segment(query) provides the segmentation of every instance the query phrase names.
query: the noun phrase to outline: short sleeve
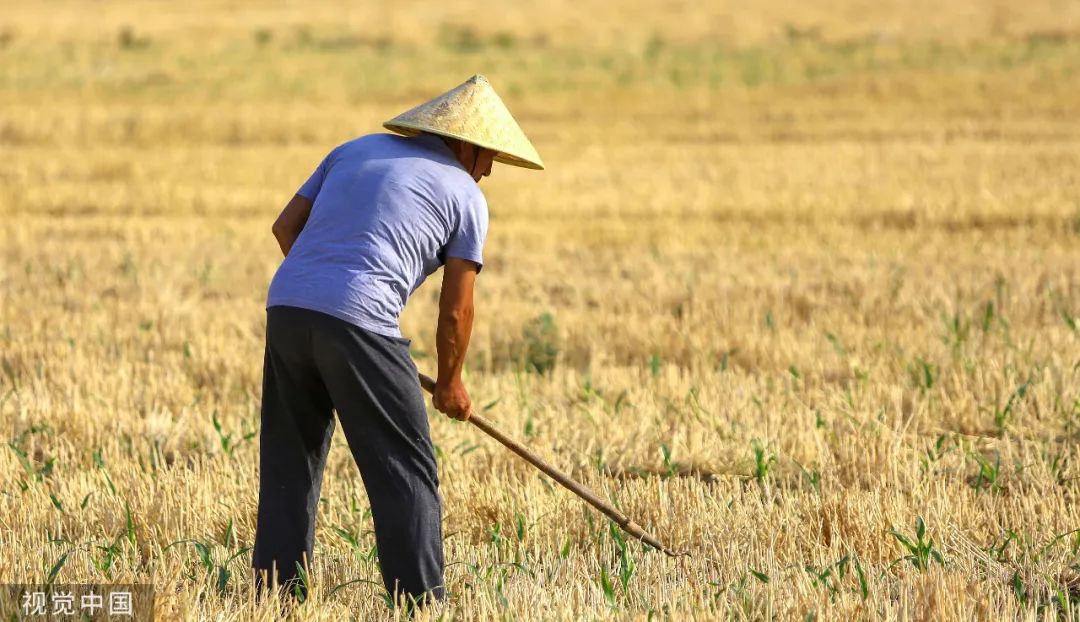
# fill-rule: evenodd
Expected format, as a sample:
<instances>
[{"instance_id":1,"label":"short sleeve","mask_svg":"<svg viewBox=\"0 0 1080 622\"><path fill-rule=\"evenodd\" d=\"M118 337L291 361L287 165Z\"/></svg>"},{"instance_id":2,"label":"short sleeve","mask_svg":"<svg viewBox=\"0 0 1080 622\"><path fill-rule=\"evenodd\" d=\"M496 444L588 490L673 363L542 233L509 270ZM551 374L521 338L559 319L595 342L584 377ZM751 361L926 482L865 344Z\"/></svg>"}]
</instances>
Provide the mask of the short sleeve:
<instances>
[{"instance_id":1,"label":"short sleeve","mask_svg":"<svg viewBox=\"0 0 1080 622\"><path fill-rule=\"evenodd\" d=\"M329 165L330 155L327 155L321 162L304 184L300 187L296 194L308 199L314 201L324 181Z\"/></svg>"},{"instance_id":2,"label":"short sleeve","mask_svg":"<svg viewBox=\"0 0 1080 622\"><path fill-rule=\"evenodd\" d=\"M482 253L488 226L488 210L486 201L482 193L476 192L464 204L460 212L457 226L451 235L446 248L446 256L459 258L468 260L478 264L478 273L483 263Z\"/></svg>"}]
</instances>

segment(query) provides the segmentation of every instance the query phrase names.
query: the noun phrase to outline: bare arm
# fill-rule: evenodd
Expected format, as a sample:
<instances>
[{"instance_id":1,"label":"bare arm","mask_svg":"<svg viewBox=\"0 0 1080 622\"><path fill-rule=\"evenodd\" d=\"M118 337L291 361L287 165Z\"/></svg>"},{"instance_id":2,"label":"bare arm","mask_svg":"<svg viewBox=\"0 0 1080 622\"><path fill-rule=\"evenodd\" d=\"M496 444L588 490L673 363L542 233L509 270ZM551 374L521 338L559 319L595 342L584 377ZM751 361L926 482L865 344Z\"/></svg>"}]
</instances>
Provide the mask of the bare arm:
<instances>
[{"instance_id":1,"label":"bare arm","mask_svg":"<svg viewBox=\"0 0 1080 622\"><path fill-rule=\"evenodd\" d=\"M310 214L313 202L297 193L287 204L272 226L272 231L284 255L287 256L292 246L302 230Z\"/></svg>"},{"instance_id":2,"label":"bare arm","mask_svg":"<svg viewBox=\"0 0 1080 622\"><path fill-rule=\"evenodd\" d=\"M434 407L448 416L465 421L471 412L471 401L461 379L461 373L471 334L474 313L473 304L473 290L478 267L474 262L457 258L449 258L445 263L439 306L440 307L436 339L438 363L438 377L432 400Z\"/></svg>"}]
</instances>

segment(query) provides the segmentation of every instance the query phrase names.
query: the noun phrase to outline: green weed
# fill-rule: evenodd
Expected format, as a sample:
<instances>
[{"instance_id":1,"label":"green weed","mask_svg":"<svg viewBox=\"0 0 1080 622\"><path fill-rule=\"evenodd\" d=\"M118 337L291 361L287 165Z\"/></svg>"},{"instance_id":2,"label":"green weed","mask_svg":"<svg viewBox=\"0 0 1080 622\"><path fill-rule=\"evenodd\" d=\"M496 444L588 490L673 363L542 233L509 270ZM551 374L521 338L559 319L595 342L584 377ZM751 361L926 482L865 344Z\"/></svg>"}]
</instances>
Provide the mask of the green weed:
<instances>
[{"instance_id":1,"label":"green weed","mask_svg":"<svg viewBox=\"0 0 1080 622\"><path fill-rule=\"evenodd\" d=\"M560 349L559 338L554 316L550 313L543 313L530 320L524 327L521 341L523 345L522 360L526 370L542 374L550 373L554 369Z\"/></svg>"},{"instance_id":2,"label":"green weed","mask_svg":"<svg viewBox=\"0 0 1080 622\"><path fill-rule=\"evenodd\" d=\"M894 564L900 561L907 560L917 569L921 572L927 570L931 562L935 561L941 565L945 564L944 558L934 544L933 540L926 537L926 526L921 516L917 516L915 524L915 538L910 538L893 529L888 530L909 554L892 562Z\"/></svg>"},{"instance_id":3,"label":"green weed","mask_svg":"<svg viewBox=\"0 0 1080 622\"><path fill-rule=\"evenodd\" d=\"M629 594L629 583L635 571L635 565L628 549L627 541L620 528L613 522L609 522L609 532L610 536L618 548L620 568L618 579L624 595Z\"/></svg>"},{"instance_id":4,"label":"green weed","mask_svg":"<svg viewBox=\"0 0 1080 622\"><path fill-rule=\"evenodd\" d=\"M967 341L970 333L971 326L971 322L966 315L956 310L951 316L943 316L943 321L946 331L943 340L945 343L955 349L961 348Z\"/></svg>"},{"instance_id":5,"label":"green weed","mask_svg":"<svg viewBox=\"0 0 1080 622\"><path fill-rule=\"evenodd\" d=\"M60 571L65 564L69 556L72 551L69 551L62 554L52 565L48 571L46 578L46 585L53 585L54 582Z\"/></svg>"},{"instance_id":6,"label":"green weed","mask_svg":"<svg viewBox=\"0 0 1080 622\"><path fill-rule=\"evenodd\" d=\"M661 444L660 448L663 464L663 472L665 477L670 477L678 474L681 469L681 464L671 459L672 454L670 448L665 444Z\"/></svg>"},{"instance_id":7,"label":"green weed","mask_svg":"<svg viewBox=\"0 0 1080 622\"><path fill-rule=\"evenodd\" d=\"M234 433L224 433L222 425L217 416L217 411L212 411L212 424L217 434L222 451L231 456L237 447L245 443L250 441L258 434L258 430L252 430L248 432L242 433L240 440L234 443L233 440Z\"/></svg>"},{"instance_id":8,"label":"green weed","mask_svg":"<svg viewBox=\"0 0 1080 622\"><path fill-rule=\"evenodd\" d=\"M820 494L820 487L821 475L818 469L809 470L797 461L791 460L796 464L807 481L810 485L814 492Z\"/></svg>"},{"instance_id":9,"label":"green weed","mask_svg":"<svg viewBox=\"0 0 1080 622\"><path fill-rule=\"evenodd\" d=\"M606 567L601 567L601 572L599 580L599 584L603 592L605 599L610 607L614 610L617 606L617 602L614 585L608 573Z\"/></svg>"},{"instance_id":10,"label":"green weed","mask_svg":"<svg viewBox=\"0 0 1080 622\"><path fill-rule=\"evenodd\" d=\"M252 547L245 547L234 550L230 550L235 544L235 539L233 531L233 521L231 518L219 543L222 550L222 554L215 554L219 546L211 540L186 539L175 541L164 547L163 552L167 551L173 547L182 544L191 544L196 552L198 561L204 572L204 579L211 582L212 586L219 595L223 595L227 593L229 581L233 575L231 568L236 559L250 551ZM197 580L197 575L193 572L186 575L191 582ZM301 581L306 585L306 573L301 569ZM220 562L215 559L223 557Z\"/></svg>"},{"instance_id":11,"label":"green weed","mask_svg":"<svg viewBox=\"0 0 1080 622\"><path fill-rule=\"evenodd\" d=\"M777 460L776 456L768 452L758 439L751 440L751 446L754 457L754 469L752 475L757 482L763 482L768 477L771 467Z\"/></svg>"},{"instance_id":12,"label":"green weed","mask_svg":"<svg viewBox=\"0 0 1080 622\"><path fill-rule=\"evenodd\" d=\"M994 462L990 462L987 458L978 453L971 454L978 466L978 470L971 484L976 491L981 491L988 488L990 492L997 492L1000 488L1000 452L995 452Z\"/></svg>"},{"instance_id":13,"label":"green weed","mask_svg":"<svg viewBox=\"0 0 1080 622\"><path fill-rule=\"evenodd\" d=\"M662 367L662 360L658 355L654 354L650 357L649 364L650 374L654 379L659 377L660 372Z\"/></svg>"},{"instance_id":14,"label":"green weed","mask_svg":"<svg viewBox=\"0 0 1080 622\"><path fill-rule=\"evenodd\" d=\"M992 412L995 426L1000 434L1004 433L1006 425L1010 422L1015 411L1016 406L1023 400L1033 380L1033 376L1029 376L1027 379L1019 385L1016 388L1010 395L1003 407L993 407Z\"/></svg>"},{"instance_id":15,"label":"green weed","mask_svg":"<svg viewBox=\"0 0 1080 622\"><path fill-rule=\"evenodd\" d=\"M909 365L908 370L913 383L918 388L923 392L927 392L933 388L937 371L935 366L920 357L916 357L915 361Z\"/></svg>"}]
</instances>

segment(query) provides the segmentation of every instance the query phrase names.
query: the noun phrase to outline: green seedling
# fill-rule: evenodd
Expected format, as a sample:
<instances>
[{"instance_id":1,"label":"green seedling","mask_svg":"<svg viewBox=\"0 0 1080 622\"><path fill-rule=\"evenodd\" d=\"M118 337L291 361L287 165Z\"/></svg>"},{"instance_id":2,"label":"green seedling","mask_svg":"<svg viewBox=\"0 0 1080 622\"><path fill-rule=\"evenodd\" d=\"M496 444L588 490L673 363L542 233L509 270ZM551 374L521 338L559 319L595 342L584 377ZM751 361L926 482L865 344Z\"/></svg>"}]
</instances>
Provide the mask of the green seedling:
<instances>
[{"instance_id":1,"label":"green seedling","mask_svg":"<svg viewBox=\"0 0 1080 622\"><path fill-rule=\"evenodd\" d=\"M915 524L915 538L911 539L891 528L889 531L909 554L894 561L893 564L904 560L908 561L921 572L927 571L931 562L935 561L942 565L946 564L940 552L935 546L933 540L926 537L926 526L921 516L917 516Z\"/></svg>"},{"instance_id":2,"label":"green seedling","mask_svg":"<svg viewBox=\"0 0 1080 622\"><path fill-rule=\"evenodd\" d=\"M560 559L565 560L568 558L571 548L571 539L569 535L567 535L561 548L559 554Z\"/></svg>"},{"instance_id":3,"label":"green seedling","mask_svg":"<svg viewBox=\"0 0 1080 622\"><path fill-rule=\"evenodd\" d=\"M35 482L40 482L52 473L55 465L55 458L48 458L43 465L39 467L34 466L25 451L18 445L21 444L21 437L18 444L14 441L9 441L8 445L17 456L21 465L28 476ZM29 488L28 484L24 481L20 481L20 489L25 490Z\"/></svg>"},{"instance_id":4,"label":"green seedling","mask_svg":"<svg viewBox=\"0 0 1080 622\"><path fill-rule=\"evenodd\" d=\"M97 469L101 470L103 474L109 489L113 495L117 494L116 488L106 468L100 447L92 452L92 456L94 464Z\"/></svg>"},{"instance_id":5,"label":"green seedling","mask_svg":"<svg viewBox=\"0 0 1080 622\"><path fill-rule=\"evenodd\" d=\"M826 332L825 336L834 349L837 355L842 356L842 357L847 355L847 350L839 339L832 332Z\"/></svg>"},{"instance_id":6,"label":"green seedling","mask_svg":"<svg viewBox=\"0 0 1080 622\"><path fill-rule=\"evenodd\" d=\"M64 565L68 557L72 551L67 551L60 556L51 566L47 574L46 581L46 585L52 586L57 576Z\"/></svg>"},{"instance_id":7,"label":"green seedling","mask_svg":"<svg viewBox=\"0 0 1080 622\"><path fill-rule=\"evenodd\" d=\"M978 464L978 471L972 485L977 491L981 491L985 488L989 488L990 492L997 492L1000 488L1000 484L999 480L1000 472L1000 453L995 451L995 458L993 464L985 457L977 453L972 454L972 456Z\"/></svg>"},{"instance_id":8,"label":"green seedling","mask_svg":"<svg viewBox=\"0 0 1080 622\"><path fill-rule=\"evenodd\" d=\"M621 530L614 522L609 522L609 532L611 537L618 547L620 564L619 579L624 595L629 593L629 583L635 571L635 565L628 549L627 542Z\"/></svg>"},{"instance_id":9,"label":"green seedling","mask_svg":"<svg viewBox=\"0 0 1080 622\"><path fill-rule=\"evenodd\" d=\"M819 471L815 467L812 471L807 469L800 463L798 461L792 460L799 468L809 484L810 484L815 493L820 494L820 480L821 476Z\"/></svg>"},{"instance_id":10,"label":"green seedling","mask_svg":"<svg viewBox=\"0 0 1080 622\"><path fill-rule=\"evenodd\" d=\"M1018 571L1014 571L1010 583L1014 595L1021 606L1026 608L1028 604L1028 592L1021 579Z\"/></svg>"},{"instance_id":11,"label":"green seedling","mask_svg":"<svg viewBox=\"0 0 1080 622\"><path fill-rule=\"evenodd\" d=\"M491 525L488 530L489 541L497 547L500 547L504 538L503 537L501 531L501 524L497 522Z\"/></svg>"},{"instance_id":12,"label":"green seedling","mask_svg":"<svg viewBox=\"0 0 1080 622\"><path fill-rule=\"evenodd\" d=\"M983 312L981 316L980 325L981 330L985 333L988 333L993 324L995 317L995 309L992 301L987 301L983 307Z\"/></svg>"},{"instance_id":13,"label":"green seedling","mask_svg":"<svg viewBox=\"0 0 1080 622\"><path fill-rule=\"evenodd\" d=\"M614 585L611 580L606 568L607 567L602 567L599 582L606 600L611 608L616 608L616 597Z\"/></svg>"},{"instance_id":14,"label":"green seedling","mask_svg":"<svg viewBox=\"0 0 1080 622\"><path fill-rule=\"evenodd\" d=\"M934 366L922 358L917 357L914 362L909 367L909 373L913 381L913 384L923 392L927 392L933 388L935 381L936 370Z\"/></svg>"},{"instance_id":15,"label":"green seedling","mask_svg":"<svg viewBox=\"0 0 1080 622\"><path fill-rule=\"evenodd\" d=\"M114 563L121 553L121 543L122 537L117 537L109 546L96 545L96 547L101 553L101 557L94 560L95 567L108 579L112 580L112 571Z\"/></svg>"},{"instance_id":16,"label":"green seedling","mask_svg":"<svg viewBox=\"0 0 1080 622\"><path fill-rule=\"evenodd\" d=\"M212 582L216 592L220 595L225 595L232 575L231 567L235 560L251 550L251 547L244 547L231 552L228 550L235 539L233 535L233 521L230 519L220 543L223 550L224 559L220 563L214 560L222 555L214 555L218 547L209 540L205 542L195 539L185 539L172 542L164 548L163 552L179 544L190 544L194 547L200 564L205 572L204 577ZM187 578L193 581L197 578L194 573L190 573ZM306 582L306 573L301 575L301 581Z\"/></svg>"},{"instance_id":17,"label":"green seedling","mask_svg":"<svg viewBox=\"0 0 1080 622\"><path fill-rule=\"evenodd\" d=\"M1020 541L1018 534L1009 528L1004 535L1000 543L992 544L985 549L990 559L1000 563L1006 563L1010 560L1006 551L1013 542L1019 543Z\"/></svg>"},{"instance_id":18,"label":"green seedling","mask_svg":"<svg viewBox=\"0 0 1080 622\"><path fill-rule=\"evenodd\" d=\"M515 533L518 542L524 542L527 527L524 515L520 513L515 513Z\"/></svg>"},{"instance_id":19,"label":"green seedling","mask_svg":"<svg viewBox=\"0 0 1080 622\"><path fill-rule=\"evenodd\" d=\"M754 467L753 476L758 482L762 482L768 477L771 466L777 461L776 456L767 452L764 446L756 438L751 441L752 450L754 455Z\"/></svg>"},{"instance_id":20,"label":"green seedling","mask_svg":"<svg viewBox=\"0 0 1080 622\"><path fill-rule=\"evenodd\" d=\"M830 600L835 600L836 595L839 593L841 583L846 577L848 565L850 561L850 556L846 555L833 565L819 568L808 564L804 566L804 570L811 575L811 579L813 586L822 588L829 594Z\"/></svg>"},{"instance_id":21,"label":"green seedling","mask_svg":"<svg viewBox=\"0 0 1080 622\"><path fill-rule=\"evenodd\" d=\"M994 423L1000 434L1003 433L1006 426L1012 418L1016 406L1025 397L1034 377L1030 376L1013 391L1003 408L993 408Z\"/></svg>"},{"instance_id":22,"label":"green seedling","mask_svg":"<svg viewBox=\"0 0 1080 622\"><path fill-rule=\"evenodd\" d=\"M922 460L924 467L929 467L929 465L938 461L945 455L956 449L949 445L949 435L941 434L936 439L933 445L927 448L924 456Z\"/></svg>"},{"instance_id":23,"label":"green seedling","mask_svg":"<svg viewBox=\"0 0 1080 622\"><path fill-rule=\"evenodd\" d=\"M293 595L298 602L302 603L306 601L310 592L310 579L307 570L302 563L296 562L295 567L299 581L293 585ZM219 584L219 592L222 592L222 588Z\"/></svg>"},{"instance_id":24,"label":"green seedling","mask_svg":"<svg viewBox=\"0 0 1080 622\"><path fill-rule=\"evenodd\" d=\"M1064 322L1075 335L1080 335L1080 322L1068 309L1063 306L1058 306L1058 314Z\"/></svg>"},{"instance_id":25,"label":"green seedling","mask_svg":"<svg viewBox=\"0 0 1080 622\"><path fill-rule=\"evenodd\" d=\"M665 444L661 444L660 448L663 461L664 475L666 477L671 477L677 474L681 470L681 465L677 462L671 460L671 449Z\"/></svg>"},{"instance_id":26,"label":"green seedling","mask_svg":"<svg viewBox=\"0 0 1080 622\"><path fill-rule=\"evenodd\" d=\"M949 316L943 316L943 320L946 330L946 334L943 340L945 343L955 349L961 348L967 341L970 333L971 323L964 313L956 312Z\"/></svg>"},{"instance_id":27,"label":"green seedling","mask_svg":"<svg viewBox=\"0 0 1080 622\"><path fill-rule=\"evenodd\" d=\"M212 423L214 428L218 435L219 441L221 448L226 454L231 456L236 448L242 444L249 441L257 435L258 431L254 430L242 434L240 440L234 443L233 440L233 432L225 433L217 416L216 409L212 414Z\"/></svg>"},{"instance_id":28,"label":"green seedling","mask_svg":"<svg viewBox=\"0 0 1080 622\"><path fill-rule=\"evenodd\" d=\"M863 601L866 601L869 595L869 585L864 571L858 558L856 557L854 561L854 564L860 595Z\"/></svg>"},{"instance_id":29,"label":"green seedling","mask_svg":"<svg viewBox=\"0 0 1080 622\"><path fill-rule=\"evenodd\" d=\"M333 526L332 529L340 538L346 542L354 553L359 550L359 534L354 533L338 526Z\"/></svg>"},{"instance_id":30,"label":"green seedling","mask_svg":"<svg viewBox=\"0 0 1080 622\"><path fill-rule=\"evenodd\" d=\"M525 370L543 375L551 372L555 367L560 348L558 332L554 316L550 313L542 313L528 322L523 329L522 340L524 346L523 361Z\"/></svg>"}]
</instances>

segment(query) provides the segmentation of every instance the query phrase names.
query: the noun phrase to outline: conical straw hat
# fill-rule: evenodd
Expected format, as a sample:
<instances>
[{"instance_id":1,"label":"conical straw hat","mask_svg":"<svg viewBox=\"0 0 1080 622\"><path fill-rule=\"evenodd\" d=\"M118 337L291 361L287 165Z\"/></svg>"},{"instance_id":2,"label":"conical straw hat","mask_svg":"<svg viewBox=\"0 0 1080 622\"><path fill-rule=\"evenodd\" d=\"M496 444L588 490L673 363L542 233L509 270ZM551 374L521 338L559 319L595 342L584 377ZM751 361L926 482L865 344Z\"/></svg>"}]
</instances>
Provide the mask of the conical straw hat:
<instances>
[{"instance_id":1,"label":"conical straw hat","mask_svg":"<svg viewBox=\"0 0 1080 622\"><path fill-rule=\"evenodd\" d=\"M494 89L484 76L477 74L457 87L384 123L384 128L408 136L413 136L423 131L458 139L497 151L496 161L526 168L542 170L544 166L537 152Z\"/></svg>"}]
</instances>

